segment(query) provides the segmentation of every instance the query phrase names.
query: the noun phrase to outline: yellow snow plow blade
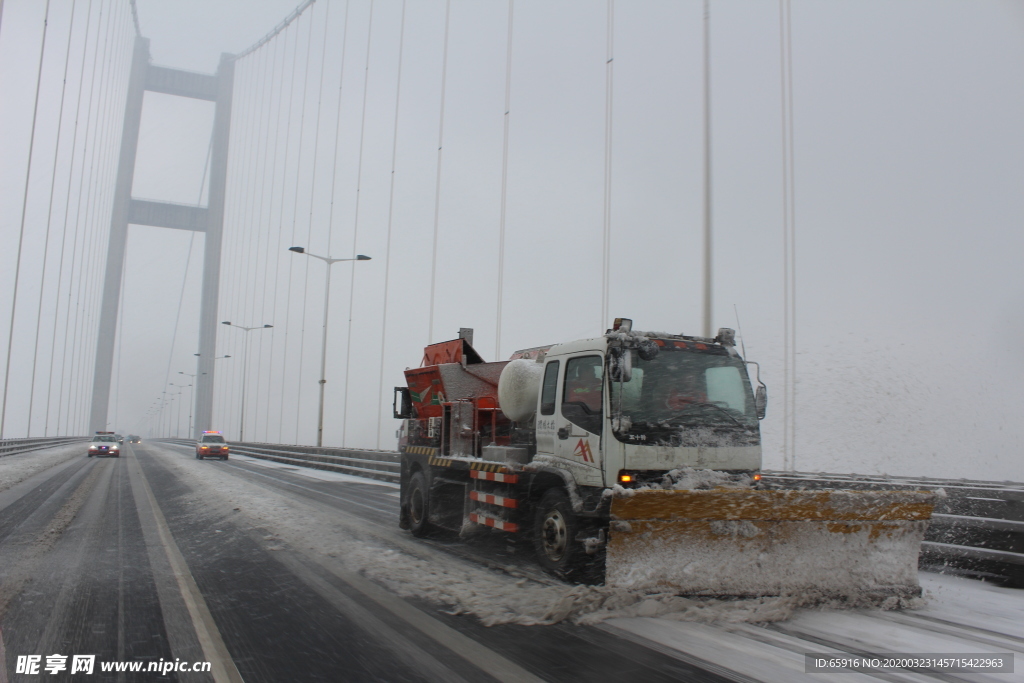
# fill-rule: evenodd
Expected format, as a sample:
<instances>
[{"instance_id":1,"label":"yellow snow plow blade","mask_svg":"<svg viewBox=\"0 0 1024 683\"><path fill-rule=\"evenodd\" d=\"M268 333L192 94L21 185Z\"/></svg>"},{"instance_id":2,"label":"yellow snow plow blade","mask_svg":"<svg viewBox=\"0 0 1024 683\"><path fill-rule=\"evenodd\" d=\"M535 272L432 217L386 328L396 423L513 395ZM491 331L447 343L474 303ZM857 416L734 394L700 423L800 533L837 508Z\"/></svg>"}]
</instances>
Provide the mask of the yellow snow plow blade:
<instances>
[{"instance_id":1,"label":"yellow snow plow blade","mask_svg":"<svg viewBox=\"0 0 1024 683\"><path fill-rule=\"evenodd\" d=\"M612 500L605 583L615 587L671 590L686 594L748 596L817 592L824 596L879 595L911 596L921 594L917 576L918 553L937 495L927 491L761 490L719 488L711 490L639 490Z\"/></svg>"}]
</instances>

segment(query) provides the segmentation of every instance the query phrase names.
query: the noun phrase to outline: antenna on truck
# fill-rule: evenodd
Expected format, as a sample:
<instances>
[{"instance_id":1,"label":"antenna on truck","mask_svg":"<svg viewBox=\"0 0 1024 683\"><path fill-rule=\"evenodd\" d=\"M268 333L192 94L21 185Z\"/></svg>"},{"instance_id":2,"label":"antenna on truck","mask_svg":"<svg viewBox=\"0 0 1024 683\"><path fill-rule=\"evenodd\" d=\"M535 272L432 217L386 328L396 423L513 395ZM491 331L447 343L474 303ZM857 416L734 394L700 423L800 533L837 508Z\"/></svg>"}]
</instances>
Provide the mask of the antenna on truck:
<instances>
[{"instance_id":1,"label":"antenna on truck","mask_svg":"<svg viewBox=\"0 0 1024 683\"><path fill-rule=\"evenodd\" d=\"M739 334L741 348L741 352L744 359L746 359L746 355L745 348L744 339L738 313L737 305L734 302L734 311L737 323L737 330Z\"/></svg>"}]
</instances>

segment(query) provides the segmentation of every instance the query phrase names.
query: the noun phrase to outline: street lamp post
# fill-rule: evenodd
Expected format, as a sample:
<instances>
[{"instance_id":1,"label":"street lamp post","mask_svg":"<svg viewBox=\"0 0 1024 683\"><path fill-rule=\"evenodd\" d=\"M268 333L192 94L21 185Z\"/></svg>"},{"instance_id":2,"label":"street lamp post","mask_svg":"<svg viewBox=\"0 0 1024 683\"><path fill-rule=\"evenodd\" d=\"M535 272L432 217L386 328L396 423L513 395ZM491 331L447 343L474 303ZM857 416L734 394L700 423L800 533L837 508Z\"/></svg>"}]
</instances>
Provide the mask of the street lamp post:
<instances>
[{"instance_id":1,"label":"street lamp post","mask_svg":"<svg viewBox=\"0 0 1024 683\"><path fill-rule=\"evenodd\" d=\"M190 401L188 421L189 421L188 432L189 438L191 438L192 399L193 393L192 388L194 384L184 385L177 385L171 382L169 386L176 386L182 389L186 388L190 388ZM179 403L179 414L178 419L175 424L175 431L178 427L180 422L180 414L181 408ZM182 391L179 391L178 394L180 398ZM187 376L194 377L198 375L189 375ZM179 374L185 374L187 373L179 372Z\"/></svg>"},{"instance_id":2,"label":"street lamp post","mask_svg":"<svg viewBox=\"0 0 1024 683\"><path fill-rule=\"evenodd\" d=\"M189 438L195 438L196 436L192 431L192 422L193 402L194 390L190 390L190 400L188 422L188 432ZM193 385L197 376L208 374L206 373L189 374L180 371L177 373L191 378ZM193 386L191 383L189 387Z\"/></svg>"},{"instance_id":3,"label":"street lamp post","mask_svg":"<svg viewBox=\"0 0 1024 683\"><path fill-rule=\"evenodd\" d=\"M301 247L289 247L289 251L306 255L321 260L327 264L327 270L325 284L322 342L321 365L320 369L318 421L317 436L317 447L322 447L324 400L326 378L325 377L327 332L329 303L331 266L338 262L363 261L371 260L371 257L364 255L358 255L354 258L335 259L308 253Z\"/></svg>"},{"instance_id":4,"label":"street lamp post","mask_svg":"<svg viewBox=\"0 0 1024 683\"><path fill-rule=\"evenodd\" d=\"M218 355L213 357L214 363L218 360L224 360L222 359L231 357L232 356L226 355ZM202 355L202 353L193 353L193 355L198 356ZM197 438L199 438L199 434L193 435ZM187 429L191 430L191 426ZM180 373L183 375L185 373Z\"/></svg>"},{"instance_id":5,"label":"street lamp post","mask_svg":"<svg viewBox=\"0 0 1024 683\"><path fill-rule=\"evenodd\" d=\"M273 325L265 324L261 326L249 327L234 324L229 321L223 321L222 324L238 328L246 332L243 356L243 367L242 390L239 441L244 442L244 428L246 391L245 387L248 368L249 332L256 330L261 330L274 327Z\"/></svg>"},{"instance_id":6,"label":"street lamp post","mask_svg":"<svg viewBox=\"0 0 1024 683\"><path fill-rule=\"evenodd\" d=\"M168 392L165 391L164 406L166 410L166 429L167 433L163 435L163 418L161 421L161 436L168 437L170 436L170 427L172 411L171 403L173 400L173 396L167 396Z\"/></svg>"},{"instance_id":7,"label":"street lamp post","mask_svg":"<svg viewBox=\"0 0 1024 683\"><path fill-rule=\"evenodd\" d=\"M161 403L157 417L157 435L162 438L164 435L164 412L168 404L167 392L166 390L162 392Z\"/></svg>"}]
</instances>

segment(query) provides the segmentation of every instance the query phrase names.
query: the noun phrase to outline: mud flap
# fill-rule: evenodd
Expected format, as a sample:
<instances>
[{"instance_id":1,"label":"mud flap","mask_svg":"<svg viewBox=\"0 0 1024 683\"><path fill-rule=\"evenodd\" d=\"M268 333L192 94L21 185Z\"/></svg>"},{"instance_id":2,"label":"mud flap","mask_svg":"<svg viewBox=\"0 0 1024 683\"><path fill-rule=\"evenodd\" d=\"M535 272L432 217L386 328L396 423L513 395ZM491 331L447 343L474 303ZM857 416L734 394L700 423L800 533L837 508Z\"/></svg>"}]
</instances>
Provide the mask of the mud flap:
<instances>
[{"instance_id":1,"label":"mud flap","mask_svg":"<svg viewBox=\"0 0 1024 683\"><path fill-rule=\"evenodd\" d=\"M666 590L699 595L757 596L816 592L825 597L880 595L913 596L921 594L917 576L918 553L937 495L926 491L798 491L718 489L710 490L633 490L612 500L605 584L615 587Z\"/></svg>"}]
</instances>

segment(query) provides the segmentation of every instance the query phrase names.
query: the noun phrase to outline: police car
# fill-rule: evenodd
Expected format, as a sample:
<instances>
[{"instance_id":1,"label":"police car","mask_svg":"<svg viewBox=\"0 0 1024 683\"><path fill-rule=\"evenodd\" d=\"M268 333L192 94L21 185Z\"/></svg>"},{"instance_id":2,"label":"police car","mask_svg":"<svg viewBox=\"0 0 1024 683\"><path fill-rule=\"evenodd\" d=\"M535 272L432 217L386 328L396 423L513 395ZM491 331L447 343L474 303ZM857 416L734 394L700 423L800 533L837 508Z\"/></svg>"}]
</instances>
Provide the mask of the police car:
<instances>
[{"instance_id":1,"label":"police car","mask_svg":"<svg viewBox=\"0 0 1024 683\"><path fill-rule=\"evenodd\" d=\"M218 457L227 461L229 454L229 447L221 433L218 431L204 431L200 438L196 443L196 458L201 460L207 457Z\"/></svg>"},{"instance_id":2,"label":"police car","mask_svg":"<svg viewBox=\"0 0 1024 683\"><path fill-rule=\"evenodd\" d=\"M98 456L102 455L107 456L119 457L120 452L120 448L115 432L97 431L94 436L89 445L88 452L88 457Z\"/></svg>"}]
</instances>

